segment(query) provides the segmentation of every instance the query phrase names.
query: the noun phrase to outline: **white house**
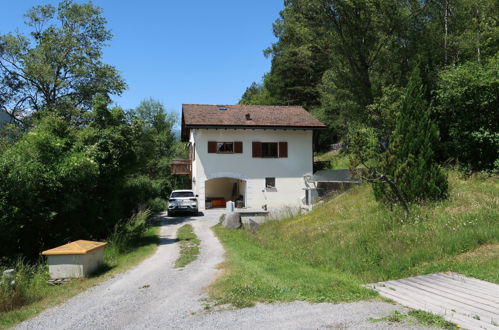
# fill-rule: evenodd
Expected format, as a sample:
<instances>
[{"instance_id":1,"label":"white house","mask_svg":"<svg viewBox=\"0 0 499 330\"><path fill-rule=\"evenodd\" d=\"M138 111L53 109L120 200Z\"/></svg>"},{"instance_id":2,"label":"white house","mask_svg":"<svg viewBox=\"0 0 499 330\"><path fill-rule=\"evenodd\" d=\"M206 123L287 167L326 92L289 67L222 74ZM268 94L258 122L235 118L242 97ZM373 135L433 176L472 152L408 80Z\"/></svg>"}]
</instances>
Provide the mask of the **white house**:
<instances>
[{"instance_id":1,"label":"white house","mask_svg":"<svg viewBox=\"0 0 499 330\"><path fill-rule=\"evenodd\" d=\"M273 208L288 206L301 206L305 200L305 176L313 174L313 130L326 127L301 107L293 106L204 105L184 104L182 108L182 122L181 135L182 141L189 142L190 159L185 161L176 161L172 167L173 172L179 174L191 174L192 188L199 197L199 208L224 205L224 201L236 201L236 206L257 209L264 207Z\"/></svg>"}]
</instances>

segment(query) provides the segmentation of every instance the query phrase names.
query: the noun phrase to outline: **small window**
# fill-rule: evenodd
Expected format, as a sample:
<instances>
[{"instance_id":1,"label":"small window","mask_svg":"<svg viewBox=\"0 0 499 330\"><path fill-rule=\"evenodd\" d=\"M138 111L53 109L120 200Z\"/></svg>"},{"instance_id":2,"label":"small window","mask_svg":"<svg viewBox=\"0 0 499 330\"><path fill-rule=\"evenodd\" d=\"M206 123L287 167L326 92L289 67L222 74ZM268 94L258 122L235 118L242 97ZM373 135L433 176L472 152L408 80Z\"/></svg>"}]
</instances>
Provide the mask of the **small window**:
<instances>
[{"instance_id":1,"label":"small window","mask_svg":"<svg viewBox=\"0 0 499 330\"><path fill-rule=\"evenodd\" d=\"M217 145L217 153L233 153L234 151L234 143L232 142L218 142Z\"/></svg>"},{"instance_id":2,"label":"small window","mask_svg":"<svg viewBox=\"0 0 499 330\"><path fill-rule=\"evenodd\" d=\"M271 189L275 188L275 178L273 177L269 177L265 178L265 186L267 189Z\"/></svg>"},{"instance_id":3,"label":"small window","mask_svg":"<svg viewBox=\"0 0 499 330\"><path fill-rule=\"evenodd\" d=\"M278 143L261 143L261 145L262 157L275 158L279 157L278 156Z\"/></svg>"}]
</instances>

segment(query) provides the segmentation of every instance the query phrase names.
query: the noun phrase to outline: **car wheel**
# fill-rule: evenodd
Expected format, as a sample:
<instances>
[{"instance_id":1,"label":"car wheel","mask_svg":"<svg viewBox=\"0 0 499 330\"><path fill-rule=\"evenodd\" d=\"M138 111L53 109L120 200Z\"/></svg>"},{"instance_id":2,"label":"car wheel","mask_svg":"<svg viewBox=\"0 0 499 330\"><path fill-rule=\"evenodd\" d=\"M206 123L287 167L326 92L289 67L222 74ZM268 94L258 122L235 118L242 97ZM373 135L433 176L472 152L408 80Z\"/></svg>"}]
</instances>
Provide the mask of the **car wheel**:
<instances>
[{"instance_id":1,"label":"car wheel","mask_svg":"<svg viewBox=\"0 0 499 330\"><path fill-rule=\"evenodd\" d=\"M170 211L167 211L167 216L170 217L174 217L174 212Z\"/></svg>"}]
</instances>

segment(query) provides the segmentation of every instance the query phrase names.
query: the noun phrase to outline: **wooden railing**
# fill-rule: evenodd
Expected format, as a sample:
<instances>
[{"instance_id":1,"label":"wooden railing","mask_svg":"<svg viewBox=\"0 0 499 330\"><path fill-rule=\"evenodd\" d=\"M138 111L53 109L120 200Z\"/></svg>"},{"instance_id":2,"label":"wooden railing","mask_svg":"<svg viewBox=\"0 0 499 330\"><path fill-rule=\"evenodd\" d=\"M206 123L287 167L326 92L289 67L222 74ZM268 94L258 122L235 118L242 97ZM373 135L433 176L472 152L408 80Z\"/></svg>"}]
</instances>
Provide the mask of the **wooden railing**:
<instances>
[{"instance_id":1,"label":"wooden railing","mask_svg":"<svg viewBox=\"0 0 499 330\"><path fill-rule=\"evenodd\" d=\"M192 161L190 160L172 160L171 165L171 173L175 175L190 175L192 172Z\"/></svg>"}]
</instances>

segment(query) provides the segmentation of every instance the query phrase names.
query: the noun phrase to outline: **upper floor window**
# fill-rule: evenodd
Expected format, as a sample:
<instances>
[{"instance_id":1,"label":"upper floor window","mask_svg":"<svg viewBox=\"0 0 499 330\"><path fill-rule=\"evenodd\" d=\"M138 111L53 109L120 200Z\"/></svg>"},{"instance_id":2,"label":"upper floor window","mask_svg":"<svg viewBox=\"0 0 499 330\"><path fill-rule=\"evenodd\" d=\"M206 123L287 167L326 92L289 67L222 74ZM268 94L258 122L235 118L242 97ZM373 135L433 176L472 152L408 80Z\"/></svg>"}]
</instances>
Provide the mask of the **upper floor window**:
<instances>
[{"instance_id":1,"label":"upper floor window","mask_svg":"<svg viewBox=\"0 0 499 330\"><path fill-rule=\"evenodd\" d=\"M241 142L225 142L209 141L208 144L208 153L217 153L226 154L239 153L243 153L243 143Z\"/></svg>"},{"instance_id":2,"label":"upper floor window","mask_svg":"<svg viewBox=\"0 0 499 330\"><path fill-rule=\"evenodd\" d=\"M261 156L264 157L273 158L277 158L278 156L278 143L274 142L270 143L261 143Z\"/></svg>"},{"instance_id":3,"label":"upper floor window","mask_svg":"<svg viewBox=\"0 0 499 330\"><path fill-rule=\"evenodd\" d=\"M217 153L233 153L234 151L234 143L232 142L217 142Z\"/></svg>"},{"instance_id":4,"label":"upper floor window","mask_svg":"<svg viewBox=\"0 0 499 330\"><path fill-rule=\"evenodd\" d=\"M252 156L255 158L284 158L288 157L288 142L256 142L255 140L252 144Z\"/></svg>"}]
</instances>

